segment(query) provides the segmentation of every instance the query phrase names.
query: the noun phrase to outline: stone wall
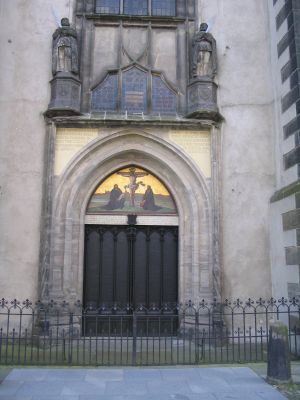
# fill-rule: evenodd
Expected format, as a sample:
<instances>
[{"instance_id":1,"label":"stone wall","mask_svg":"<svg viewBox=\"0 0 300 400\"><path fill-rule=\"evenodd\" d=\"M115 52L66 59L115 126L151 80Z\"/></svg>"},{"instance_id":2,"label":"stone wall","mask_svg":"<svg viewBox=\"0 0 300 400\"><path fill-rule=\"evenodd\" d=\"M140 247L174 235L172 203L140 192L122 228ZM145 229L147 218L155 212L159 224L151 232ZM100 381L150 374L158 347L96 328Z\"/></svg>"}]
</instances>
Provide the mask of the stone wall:
<instances>
[{"instance_id":1,"label":"stone wall","mask_svg":"<svg viewBox=\"0 0 300 400\"><path fill-rule=\"evenodd\" d=\"M201 21L215 20L212 32L217 41L218 61L218 104L224 119L220 133L221 151L214 155L213 162L221 161L219 178L216 173L212 181L217 190L221 186L220 208L222 215L222 235L211 239L222 243L222 275L223 297L269 296L271 291L269 228L269 199L274 189L273 128L273 94L271 89L268 14L267 3L260 0L239 1L221 0L199 0L198 14ZM51 6L55 7L60 15L72 17L69 1L43 1L43 7L37 7L37 0L14 0L0 3L2 33L1 38L1 59L6 61L0 65L1 84L0 203L0 292L2 297L36 297L38 290L40 235L43 225L41 219L43 195L49 194L43 184L44 170L49 141L43 115L50 99L49 84L51 77L51 37L56 27ZM197 261L197 240L205 240L198 231L194 239L194 257ZM184 292L184 296L195 295L196 282L193 290ZM58 273L54 279L60 279Z\"/></svg>"},{"instance_id":2,"label":"stone wall","mask_svg":"<svg viewBox=\"0 0 300 400\"><path fill-rule=\"evenodd\" d=\"M1 63L0 68L1 91L0 146L0 297L36 298L38 287L39 259L44 167L46 132L43 114L47 107L50 95L49 84L51 77L51 48L52 34L57 26L51 9L52 5L60 15L69 15L69 1L59 1L43 0L42 4L35 0L16 0L12 1L1 1L0 6L1 33L0 42Z\"/></svg>"},{"instance_id":3,"label":"stone wall","mask_svg":"<svg viewBox=\"0 0 300 400\"><path fill-rule=\"evenodd\" d=\"M224 297L269 296L271 287L269 229L269 199L274 188L273 127L273 97L270 72L270 40L267 2L259 0L241 1L215 0L201 0L199 4L199 18L204 21L214 21L212 32L217 41L218 59L218 105L225 120L221 132L222 149L221 160L222 213L223 291Z\"/></svg>"}]
</instances>

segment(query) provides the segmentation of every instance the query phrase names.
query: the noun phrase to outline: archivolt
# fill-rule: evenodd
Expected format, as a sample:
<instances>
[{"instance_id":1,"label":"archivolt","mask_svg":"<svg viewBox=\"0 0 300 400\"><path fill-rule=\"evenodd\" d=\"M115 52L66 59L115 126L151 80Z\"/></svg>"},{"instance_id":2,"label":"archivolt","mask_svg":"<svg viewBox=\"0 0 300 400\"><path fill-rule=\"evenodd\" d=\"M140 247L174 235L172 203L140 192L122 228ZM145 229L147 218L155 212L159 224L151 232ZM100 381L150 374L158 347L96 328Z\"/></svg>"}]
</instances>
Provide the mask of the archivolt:
<instances>
[{"instance_id":1,"label":"archivolt","mask_svg":"<svg viewBox=\"0 0 300 400\"><path fill-rule=\"evenodd\" d=\"M50 272L61 273L61 288L57 288L57 282L52 278L50 285L50 291L62 290L65 296L75 299L81 298L83 277L84 229L84 220L87 203L95 188L100 181L118 169L134 164L152 172L168 187L174 198L178 207L179 221L179 298L198 298L202 296L200 274L201 269L211 269L211 253L212 249L210 193L205 180L195 163L178 147L152 134L138 130L124 130L103 138L95 139L71 160L57 183L57 188L54 195L52 216L51 239Z\"/></svg>"}]
</instances>

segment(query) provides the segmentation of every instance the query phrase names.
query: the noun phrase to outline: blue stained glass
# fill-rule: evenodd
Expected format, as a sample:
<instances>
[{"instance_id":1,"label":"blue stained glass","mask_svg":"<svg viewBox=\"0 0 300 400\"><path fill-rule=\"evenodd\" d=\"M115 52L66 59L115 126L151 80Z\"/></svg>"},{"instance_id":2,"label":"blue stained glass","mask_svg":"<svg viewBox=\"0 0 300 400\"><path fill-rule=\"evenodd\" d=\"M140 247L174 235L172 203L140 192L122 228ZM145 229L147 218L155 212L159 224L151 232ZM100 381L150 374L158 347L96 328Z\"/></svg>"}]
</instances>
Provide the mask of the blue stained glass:
<instances>
[{"instance_id":1,"label":"blue stained glass","mask_svg":"<svg viewBox=\"0 0 300 400\"><path fill-rule=\"evenodd\" d=\"M170 89L168 87L159 76L152 76L152 108L153 112L164 114L172 114L176 113L177 109L177 97L175 93Z\"/></svg>"},{"instance_id":2,"label":"blue stained glass","mask_svg":"<svg viewBox=\"0 0 300 400\"><path fill-rule=\"evenodd\" d=\"M131 113L138 113L147 112L147 74L137 68L131 68L131 69L123 73L122 94L122 110L127 111Z\"/></svg>"},{"instance_id":3,"label":"blue stained glass","mask_svg":"<svg viewBox=\"0 0 300 400\"><path fill-rule=\"evenodd\" d=\"M118 82L118 76L115 74L109 74L105 79L105 80L92 91L92 111L96 112L99 111L116 111L117 107Z\"/></svg>"},{"instance_id":4,"label":"blue stained glass","mask_svg":"<svg viewBox=\"0 0 300 400\"><path fill-rule=\"evenodd\" d=\"M152 15L159 16L175 16L176 14L176 0L152 0Z\"/></svg>"},{"instance_id":5,"label":"blue stained glass","mask_svg":"<svg viewBox=\"0 0 300 400\"><path fill-rule=\"evenodd\" d=\"M148 1L146 0L124 0L124 14L129 15L148 15Z\"/></svg>"},{"instance_id":6,"label":"blue stained glass","mask_svg":"<svg viewBox=\"0 0 300 400\"><path fill-rule=\"evenodd\" d=\"M119 14L120 12L120 4L119 6L120 1L118 0L97 0L96 3L96 13L109 14Z\"/></svg>"}]
</instances>

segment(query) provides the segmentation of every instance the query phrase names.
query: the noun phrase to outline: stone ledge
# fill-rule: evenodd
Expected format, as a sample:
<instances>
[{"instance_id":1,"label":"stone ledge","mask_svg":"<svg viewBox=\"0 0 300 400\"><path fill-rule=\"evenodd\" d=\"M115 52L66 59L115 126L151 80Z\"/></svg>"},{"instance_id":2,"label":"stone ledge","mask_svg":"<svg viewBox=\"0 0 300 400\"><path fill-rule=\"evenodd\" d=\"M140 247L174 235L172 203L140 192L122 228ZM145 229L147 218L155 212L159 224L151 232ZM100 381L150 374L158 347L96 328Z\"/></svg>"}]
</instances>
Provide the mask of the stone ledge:
<instances>
[{"instance_id":1,"label":"stone ledge","mask_svg":"<svg viewBox=\"0 0 300 400\"><path fill-rule=\"evenodd\" d=\"M289 246L291 247L286 247L285 249L286 265L300 265L300 246Z\"/></svg>"},{"instance_id":2,"label":"stone ledge","mask_svg":"<svg viewBox=\"0 0 300 400\"><path fill-rule=\"evenodd\" d=\"M299 192L300 194L300 179L293 183L287 186L286 186L279 190L275 192L271 198L270 197L270 202L273 203L279 201L283 199Z\"/></svg>"},{"instance_id":3,"label":"stone ledge","mask_svg":"<svg viewBox=\"0 0 300 400\"><path fill-rule=\"evenodd\" d=\"M300 208L299 208L287 212L283 214L282 215L283 230L285 231L295 229L300 228Z\"/></svg>"},{"instance_id":4,"label":"stone ledge","mask_svg":"<svg viewBox=\"0 0 300 400\"><path fill-rule=\"evenodd\" d=\"M109 127L120 127L118 128L127 127L152 127L179 129L183 128L186 130L190 129L195 130L207 129L208 131L213 126L220 126L209 118L200 120L196 119L176 118L164 118L150 117L144 118L133 116L126 119L120 115L104 117L87 114L86 115L74 116L57 116L47 119L46 115L46 122L54 122L57 127L67 128L70 127L75 127L79 128L84 127L97 128L102 126Z\"/></svg>"}]
</instances>

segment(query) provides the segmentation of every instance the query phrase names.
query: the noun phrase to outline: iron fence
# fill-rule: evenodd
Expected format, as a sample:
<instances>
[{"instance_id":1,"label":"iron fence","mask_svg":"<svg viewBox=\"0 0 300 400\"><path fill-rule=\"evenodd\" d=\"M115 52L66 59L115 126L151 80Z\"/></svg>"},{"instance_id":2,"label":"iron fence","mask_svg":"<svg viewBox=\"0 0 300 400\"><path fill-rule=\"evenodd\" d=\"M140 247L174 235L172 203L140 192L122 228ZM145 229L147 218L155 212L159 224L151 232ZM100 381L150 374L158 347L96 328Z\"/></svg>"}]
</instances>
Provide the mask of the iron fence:
<instances>
[{"instance_id":1,"label":"iron fence","mask_svg":"<svg viewBox=\"0 0 300 400\"><path fill-rule=\"evenodd\" d=\"M290 356L294 359L300 358L300 308L297 299L287 300L283 298L279 300L271 299L267 301L260 299L256 301L249 299L244 302L240 300L208 303L203 300L196 304L190 301L185 304L166 304L161 307L128 306L106 305L97 308L91 305L84 308L80 302L71 305L65 302L59 304L53 301L47 303L38 301L34 304L28 300L21 302L15 300L11 302L4 299L0 300L0 364L9 365L71 365L86 366L163 365L215 363L238 363L267 361L267 349L270 323L280 320L288 326Z\"/></svg>"}]
</instances>

